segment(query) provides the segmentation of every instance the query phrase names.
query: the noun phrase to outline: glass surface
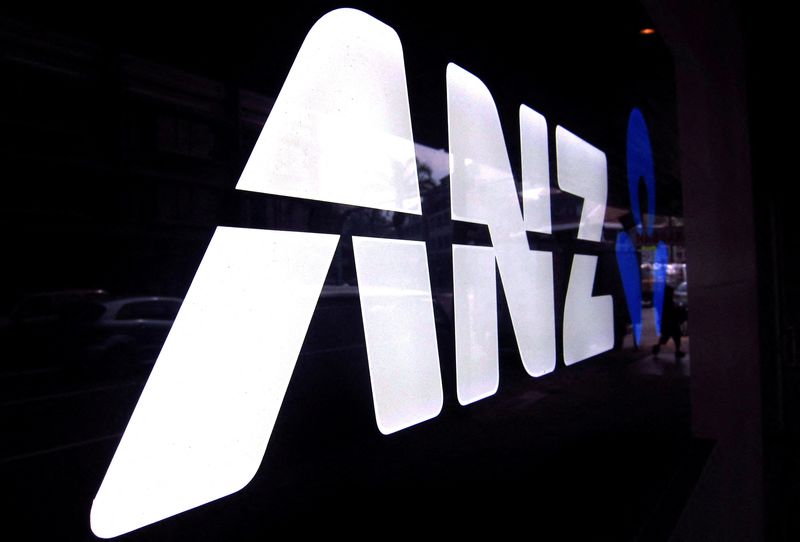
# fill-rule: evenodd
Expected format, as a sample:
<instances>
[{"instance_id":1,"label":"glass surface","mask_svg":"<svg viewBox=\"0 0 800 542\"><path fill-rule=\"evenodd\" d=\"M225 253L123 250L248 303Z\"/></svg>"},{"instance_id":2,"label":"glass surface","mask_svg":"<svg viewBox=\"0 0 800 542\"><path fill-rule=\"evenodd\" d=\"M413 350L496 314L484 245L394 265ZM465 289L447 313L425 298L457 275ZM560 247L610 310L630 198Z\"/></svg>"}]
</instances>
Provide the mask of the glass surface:
<instances>
[{"instance_id":1,"label":"glass surface","mask_svg":"<svg viewBox=\"0 0 800 542\"><path fill-rule=\"evenodd\" d=\"M270 6L267 17L225 6L180 15L129 12L124 25L70 14L0 15L3 81L0 110L4 188L0 204L6 256L0 301L0 480L8 496L3 515L34 539L84 540L120 535L120 540L250 540L319 528L361 535L400 525L449 534L472 534L478 522L501 532L524 520L540 538L631 539L664 518L658 504L679 471L689 444L689 356L676 357L674 317L682 352L689 352L687 280L672 61L659 35L638 32L652 24L636 2L536 5L536 17L507 6L448 7L356 3L357 11L323 3Z\"/></svg>"}]
</instances>

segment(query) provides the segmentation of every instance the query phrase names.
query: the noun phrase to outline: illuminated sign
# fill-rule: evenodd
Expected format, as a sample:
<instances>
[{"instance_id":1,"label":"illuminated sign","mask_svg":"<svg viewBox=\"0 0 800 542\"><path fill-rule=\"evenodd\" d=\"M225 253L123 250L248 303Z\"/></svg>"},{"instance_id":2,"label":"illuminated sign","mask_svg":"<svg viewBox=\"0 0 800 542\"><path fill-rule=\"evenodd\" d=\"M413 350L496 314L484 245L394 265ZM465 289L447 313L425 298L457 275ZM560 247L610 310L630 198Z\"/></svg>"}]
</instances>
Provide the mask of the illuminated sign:
<instances>
[{"instance_id":1,"label":"illuminated sign","mask_svg":"<svg viewBox=\"0 0 800 542\"><path fill-rule=\"evenodd\" d=\"M626 152L628 186L632 213L638 234L646 233L652 236L655 212L655 176L651 145L648 131L643 115L638 109L634 108L629 117L627 133ZM635 344L640 344L642 329L642 302L640 266L634 242L625 231L618 233L616 244L617 261L624 290L629 314L631 319ZM656 333L660 335L668 257L668 248L663 242L658 242L654 256L653 303ZM643 225L643 218L640 206L639 190L642 183L647 191L646 229Z\"/></svg>"},{"instance_id":2,"label":"illuminated sign","mask_svg":"<svg viewBox=\"0 0 800 542\"><path fill-rule=\"evenodd\" d=\"M488 225L493 247L453 246L457 386L459 402L466 404L496 393L498 383L495 260L500 273L523 365L531 376L540 376L555 369L556 360L552 253L529 250L526 231L550 233L549 171L546 122L545 118L523 104L520 108L523 214L520 208L496 106L488 89L477 77L452 64L446 68L451 175L451 205L453 219ZM563 331L565 363L570 365L613 347L613 310L611 296L591 297L597 256L575 255L566 298ZM584 199L578 234L579 239L600 241L606 205L607 172L605 155L562 127L556 127L556 145L559 187Z\"/></svg>"},{"instance_id":3,"label":"illuminated sign","mask_svg":"<svg viewBox=\"0 0 800 542\"><path fill-rule=\"evenodd\" d=\"M339 235L220 227L215 232L110 465L91 509L91 528L98 537L115 537L233 493L247 485L260 466L339 239ZM416 164L402 48L396 31L362 12L344 8L323 16L308 33L239 180L238 189L417 214L422 213L416 168L398 167ZM453 246L457 386L459 402L468 404L496 393L498 382L495 263L499 269L524 367L534 377L553 371L556 361L552 253L530 250L525 231L550 233L549 176L546 120L524 104L520 109L523 175L523 214L519 206L497 111L490 92L477 77L451 63L446 72L450 152L452 218L489 226L492 247ZM426 245L418 241L352 237L376 423L381 432L388 435L439 415L443 400ZM612 297L591 295L598 256L574 256L564 308L564 362L570 365L613 347ZM600 241L608 188L605 154L561 127L556 128L556 146L559 187L584 199L578 238Z\"/></svg>"}]
</instances>

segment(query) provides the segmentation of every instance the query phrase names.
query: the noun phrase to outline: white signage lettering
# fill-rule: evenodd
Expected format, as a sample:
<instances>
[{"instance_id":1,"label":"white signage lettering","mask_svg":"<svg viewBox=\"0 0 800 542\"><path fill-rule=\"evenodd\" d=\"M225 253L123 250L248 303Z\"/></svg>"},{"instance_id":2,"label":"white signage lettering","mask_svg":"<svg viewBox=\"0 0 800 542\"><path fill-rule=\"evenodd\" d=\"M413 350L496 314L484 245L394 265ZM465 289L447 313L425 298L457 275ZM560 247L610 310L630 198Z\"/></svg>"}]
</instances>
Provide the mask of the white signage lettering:
<instances>
[{"instance_id":1,"label":"white signage lettering","mask_svg":"<svg viewBox=\"0 0 800 542\"><path fill-rule=\"evenodd\" d=\"M98 537L112 538L233 493L248 484L260 466L339 239L338 235L219 227L215 232L97 494L91 512L91 528ZM344 8L325 15L308 33L240 178L237 189L418 214L421 209L402 47L396 31L362 12ZM521 211L497 111L489 89L472 74L452 64L446 69L453 219L488 225L492 247L453 246L457 388L459 402L468 404L496 393L499 383L495 265L499 270L524 368L534 377L551 372L557 364L552 253L529 249L526 231L551 233L547 128L544 117L524 105L520 107L523 198ZM444 404L425 243L415 241L352 237L377 427L385 435L436 417ZM575 255L564 313L564 360L569 365L610 348L614 340L611 296L592 297L597 256ZM607 192L605 155L560 127L556 128L559 186L585 199L578 238L600 241Z\"/></svg>"}]
</instances>

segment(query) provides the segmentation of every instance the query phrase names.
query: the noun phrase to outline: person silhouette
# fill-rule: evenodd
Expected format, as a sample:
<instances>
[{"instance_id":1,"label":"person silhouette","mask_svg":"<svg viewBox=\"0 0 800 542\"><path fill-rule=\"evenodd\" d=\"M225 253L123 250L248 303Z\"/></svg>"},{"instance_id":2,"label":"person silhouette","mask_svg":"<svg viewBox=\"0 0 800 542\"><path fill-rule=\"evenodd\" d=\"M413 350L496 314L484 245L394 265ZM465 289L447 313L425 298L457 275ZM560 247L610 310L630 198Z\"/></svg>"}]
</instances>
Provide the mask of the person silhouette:
<instances>
[{"instance_id":1,"label":"person silhouette","mask_svg":"<svg viewBox=\"0 0 800 542\"><path fill-rule=\"evenodd\" d=\"M661 334L658 343L652 346L652 355L657 356L661 347L666 344L672 338L675 345L675 356L678 361L686 355L681 349L681 334L682 310L675 304L674 297L674 288L666 284L664 294L664 299L661 317Z\"/></svg>"}]
</instances>

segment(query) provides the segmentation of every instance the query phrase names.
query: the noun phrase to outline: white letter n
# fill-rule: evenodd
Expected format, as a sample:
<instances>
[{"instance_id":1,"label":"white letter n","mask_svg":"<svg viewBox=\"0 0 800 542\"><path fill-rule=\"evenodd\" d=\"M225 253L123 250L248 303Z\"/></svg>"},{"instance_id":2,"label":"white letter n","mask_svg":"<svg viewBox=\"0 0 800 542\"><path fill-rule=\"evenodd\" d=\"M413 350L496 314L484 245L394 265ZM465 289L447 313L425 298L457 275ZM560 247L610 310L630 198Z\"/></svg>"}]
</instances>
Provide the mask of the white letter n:
<instances>
[{"instance_id":1,"label":"white letter n","mask_svg":"<svg viewBox=\"0 0 800 542\"><path fill-rule=\"evenodd\" d=\"M456 341L457 391L460 404L467 404L494 394L499 383L495 266L496 261L508 302L509 310L523 365L530 375L539 376L553 371L556 360L552 253L530 250L526 230L550 233L549 176L546 123L544 117L522 105L520 109L524 220L521 212L497 110L489 90L478 78L451 63L447 68L448 126L449 130L452 219L488 225L493 247L453 245L454 298Z\"/></svg>"}]
</instances>

